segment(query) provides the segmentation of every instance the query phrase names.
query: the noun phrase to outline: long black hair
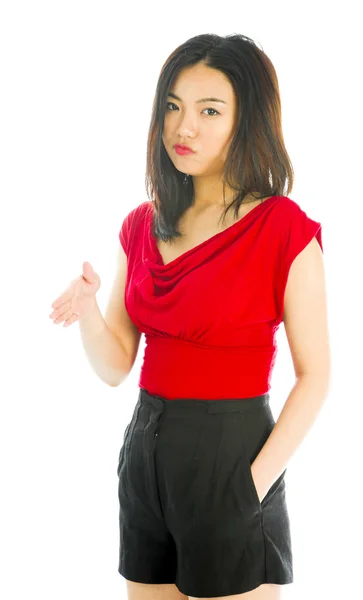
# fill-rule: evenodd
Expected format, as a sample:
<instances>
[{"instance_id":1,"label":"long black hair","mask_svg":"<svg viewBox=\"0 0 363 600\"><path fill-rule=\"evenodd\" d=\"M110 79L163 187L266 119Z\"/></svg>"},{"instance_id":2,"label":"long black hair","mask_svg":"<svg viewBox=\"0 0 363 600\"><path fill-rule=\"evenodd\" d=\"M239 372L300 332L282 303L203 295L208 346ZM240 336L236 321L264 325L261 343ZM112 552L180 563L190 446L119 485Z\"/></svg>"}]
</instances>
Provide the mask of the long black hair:
<instances>
[{"instance_id":1,"label":"long black hair","mask_svg":"<svg viewBox=\"0 0 363 600\"><path fill-rule=\"evenodd\" d=\"M162 67L157 84L147 142L147 159L145 183L148 198L153 202L154 210L152 235L166 242L182 235L177 226L179 218L193 203L194 193L192 177L188 177L188 184L183 183L186 175L177 170L167 153L162 139L168 94L174 81L181 69L200 63L223 72L233 86L237 104L237 120L234 134L224 166L223 179L223 194L224 200L226 182L236 193L236 197L222 213L223 220L233 205L236 219L239 213L239 208L245 197L255 191L259 194L255 199L279 195L290 195L293 183L293 169L284 144L281 119L281 104L277 76L271 61L252 39L240 34L221 36L213 34L202 34L189 39L173 51Z\"/></svg>"}]
</instances>

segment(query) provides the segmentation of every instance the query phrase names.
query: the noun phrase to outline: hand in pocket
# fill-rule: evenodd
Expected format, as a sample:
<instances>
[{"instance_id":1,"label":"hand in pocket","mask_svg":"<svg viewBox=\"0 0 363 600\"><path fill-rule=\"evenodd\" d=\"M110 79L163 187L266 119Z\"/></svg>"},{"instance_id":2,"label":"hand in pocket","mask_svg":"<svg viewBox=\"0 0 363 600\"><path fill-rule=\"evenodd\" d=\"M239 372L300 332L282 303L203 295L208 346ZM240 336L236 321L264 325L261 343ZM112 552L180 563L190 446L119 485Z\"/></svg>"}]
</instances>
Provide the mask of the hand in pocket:
<instances>
[{"instance_id":1,"label":"hand in pocket","mask_svg":"<svg viewBox=\"0 0 363 600\"><path fill-rule=\"evenodd\" d=\"M262 501L266 495L268 491L268 489L263 489L262 486L261 481L260 483L258 479L258 475L256 472L253 468L253 463L250 468L251 468L251 475L256 492L260 503L262 503Z\"/></svg>"}]
</instances>

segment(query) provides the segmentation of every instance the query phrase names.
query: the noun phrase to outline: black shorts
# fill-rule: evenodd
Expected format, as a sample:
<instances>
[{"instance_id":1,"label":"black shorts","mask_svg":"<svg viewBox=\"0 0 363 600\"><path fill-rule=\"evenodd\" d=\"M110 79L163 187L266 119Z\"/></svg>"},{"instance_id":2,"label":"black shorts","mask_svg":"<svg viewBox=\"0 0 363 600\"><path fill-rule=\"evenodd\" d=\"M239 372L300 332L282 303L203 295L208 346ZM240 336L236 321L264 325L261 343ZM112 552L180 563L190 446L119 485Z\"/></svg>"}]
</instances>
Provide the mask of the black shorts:
<instances>
[{"instance_id":1,"label":"black shorts","mask_svg":"<svg viewBox=\"0 0 363 600\"><path fill-rule=\"evenodd\" d=\"M212 400L186 399L169 400L149 393L141 387L132 418L125 431L117 468L118 478L120 543L118 572L128 580L149 584L175 584L184 595L199 597L228 596L252 590L265 583L288 584L293 582L292 554L289 517L285 497L285 468L260 503L250 467L276 424L269 405L269 394L243 399Z\"/></svg>"}]
</instances>

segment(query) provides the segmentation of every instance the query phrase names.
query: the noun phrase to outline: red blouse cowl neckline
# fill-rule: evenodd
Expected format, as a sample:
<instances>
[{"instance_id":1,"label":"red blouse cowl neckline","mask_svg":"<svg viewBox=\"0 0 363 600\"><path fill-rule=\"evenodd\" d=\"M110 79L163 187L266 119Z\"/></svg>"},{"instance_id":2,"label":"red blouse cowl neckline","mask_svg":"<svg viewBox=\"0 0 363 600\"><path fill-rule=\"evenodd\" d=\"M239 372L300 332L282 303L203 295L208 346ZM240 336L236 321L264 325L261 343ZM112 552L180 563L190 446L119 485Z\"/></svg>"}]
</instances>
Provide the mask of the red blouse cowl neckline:
<instances>
[{"instance_id":1,"label":"red blouse cowl neckline","mask_svg":"<svg viewBox=\"0 0 363 600\"><path fill-rule=\"evenodd\" d=\"M134 208L124 219L119 235L120 241L127 255L128 266L124 301L130 318L138 329L145 334L145 349L138 386L167 399L184 398L218 399L254 397L268 392L277 351L275 335L283 316L284 295L289 271L293 261L315 235L323 251L320 222L312 220L292 199L285 196L271 196L228 227L165 264L152 234L153 203L147 201Z\"/></svg>"}]
</instances>

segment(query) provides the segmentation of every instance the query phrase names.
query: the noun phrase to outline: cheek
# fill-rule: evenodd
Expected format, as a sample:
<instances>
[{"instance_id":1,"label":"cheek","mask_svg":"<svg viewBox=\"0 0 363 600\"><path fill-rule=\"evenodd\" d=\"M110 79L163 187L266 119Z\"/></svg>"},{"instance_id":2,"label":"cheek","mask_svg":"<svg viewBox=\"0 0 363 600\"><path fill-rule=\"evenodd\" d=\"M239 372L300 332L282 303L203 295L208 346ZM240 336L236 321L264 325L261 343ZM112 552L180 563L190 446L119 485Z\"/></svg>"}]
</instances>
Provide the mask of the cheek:
<instances>
[{"instance_id":1,"label":"cheek","mask_svg":"<svg viewBox=\"0 0 363 600\"><path fill-rule=\"evenodd\" d=\"M164 124L162 136L162 140L165 146L169 143L172 137L172 133L169 126L166 124Z\"/></svg>"},{"instance_id":2,"label":"cheek","mask_svg":"<svg viewBox=\"0 0 363 600\"><path fill-rule=\"evenodd\" d=\"M172 126L171 122L167 115L166 115L164 119L163 128L163 132L167 132L171 130Z\"/></svg>"},{"instance_id":3,"label":"cheek","mask_svg":"<svg viewBox=\"0 0 363 600\"><path fill-rule=\"evenodd\" d=\"M223 152L229 147L230 141L229 132L226 132L224 129L219 131L214 131L214 134L210 138L207 145L208 153L214 155L219 154Z\"/></svg>"}]
</instances>

